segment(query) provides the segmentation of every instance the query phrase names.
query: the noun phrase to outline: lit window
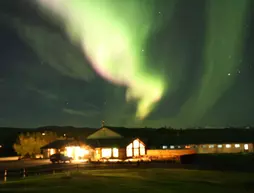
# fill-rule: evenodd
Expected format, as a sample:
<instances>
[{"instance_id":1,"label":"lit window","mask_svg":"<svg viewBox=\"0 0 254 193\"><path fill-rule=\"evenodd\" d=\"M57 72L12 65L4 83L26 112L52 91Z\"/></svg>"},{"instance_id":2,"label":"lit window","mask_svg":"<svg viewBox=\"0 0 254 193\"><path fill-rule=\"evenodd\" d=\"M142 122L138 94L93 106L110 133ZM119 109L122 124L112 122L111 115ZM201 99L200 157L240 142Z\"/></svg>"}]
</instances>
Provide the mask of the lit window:
<instances>
[{"instance_id":1,"label":"lit window","mask_svg":"<svg viewBox=\"0 0 254 193\"><path fill-rule=\"evenodd\" d=\"M240 144L235 144L235 148L239 148L240 146Z\"/></svg>"},{"instance_id":2,"label":"lit window","mask_svg":"<svg viewBox=\"0 0 254 193\"><path fill-rule=\"evenodd\" d=\"M127 158L128 157L132 157L133 153L132 155L132 142L131 144L127 146L126 151Z\"/></svg>"},{"instance_id":3,"label":"lit window","mask_svg":"<svg viewBox=\"0 0 254 193\"><path fill-rule=\"evenodd\" d=\"M226 144L226 148L230 148L232 146L230 144Z\"/></svg>"},{"instance_id":4,"label":"lit window","mask_svg":"<svg viewBox=\"0 0 254 193\"><path fill-rule=\"evenodd\" d=\"M138 140L134 140L133 143L133 152L134 156L139 156L139 152L140 142Z\"/></svg>"},{"instance_id":5,"label":"lit window","mask_svg":"<svg viewBox=\"0 0 254 193\"><path fill-rule=\"evenodd\" d=\"M140 155L145 155L145 147L140 147Z\"/></svg>"},{"instance_id":6,"label":"lit window","mask_svg":"<svg viewBox=\"0 0 254 193\"><path fill-rule=\"evenodd\" d=\"M248 149L248 144L244 144L244 150L248 150L249 148Z\"/></svg>"},{"instance_id":7,"label":"lit window","mask_svg":"<svg viewBox=\"0 0 254 193\"><path fill-rule=\"evenodd\" d=\"M206 145L202 145L203 149L204 148L208 147Z\"/></svg>"},{"instance_id":8,"label":"lit window","mask_svg":"<svg viewBox=\"0 0 254 193\"><path fill-rule=\"evenodd\" d=\"M119 152L118 148L113 148L113 157L119 157Z\"/></svg>"},{"instance_id":9,"label":"lit window","mask_svg":"<svg viewBox=\"0 0 254 193\"><path fill-rule=\"evenodd\" d=\"M138 140L134 140L133 144L134 148L139 148L139 144L140 144Z\"/></svg>"},{"instance_id":10,"label":"lit window","mask_svg":"<svg viewBox=\"0 0 254 193\"><path fill-rule=\"evenodd\" d=\"M163 147L162 145L162 149L167 149L168 147L164 145Z\"/></svg>"},{"instance_id":11,"label":"lit window","mask_svg":"<svg viewBox=\"0 0 254 193\"><path fill-rule=\"evenodd\" d=\"M140 143L140 147L146 147L141 143Z\"/></svg>"},{"instance_id":12,"label":"lit window","mask_svg":"<svg viewBox=\"0 0 254 193\"><path fill-rule=\"evenodd\" d=\"M139 148L134 148L134 156L139 156Z\"/></svg>"},{"instance_id":13,"label":"lit window","mask_svg":"<svg viewBox=\"0 0 254 193\"><path fill-rule=\"evenodd\" d=\"M179 150L181 147L182 146L178 146Z\"/></svg>"},{"instance_id":14,"label":"lit window","mask_svg":"<svg viewBox=\"0 0 254 193\"><path fill-rule=\"evenodd\" d=\"M145 155L145 147L141 142L140 145L140 155Z\"/></svg>"},{"instance_id":15,"label":"lit window","mask_svg":"<svg viewBox=\"0 0 254 193\"><path fill-rule=\"evenodd\" d=\"M107 158L111 157L112 151L112 149L110 148L103 148L102 151L102 156L103 158Z\"/></svg>"},{"instance_id":16,"label":"lit window","mask_svg":"<svg viewBox=\"0 0 254 193\"><path fill-rule=\"evenodd\" d=\"M222 148L222 145L218 145L218 148Z\"/></svg>"},{"instance_id":17,"label":"lit window","mask_svg":"<svg viewBox=\"0 0 254 193\"><path fill-rule=\"evenodd\" d=\"M209 145L209 148L214 148L214 145Z\"/></svg>"},{"instance_id":18,"label":"lit window","mask_svg":"<svg viewBox=\"0 0 254 193\"><path fill-rule=\"evenodd\" d=\"M172 144L170 147L170 149L174 149L175 148Z\"/></svg>"},{"instance_id":19,"label":"lit window","mask_svg":"<svg viewBox=\"0 0 254 193\"><path fill-rule=\"evenodd\" d=\"M191 147L188 145L186 145L185 148L188 149Z\"/></svg>"}]
</instances>

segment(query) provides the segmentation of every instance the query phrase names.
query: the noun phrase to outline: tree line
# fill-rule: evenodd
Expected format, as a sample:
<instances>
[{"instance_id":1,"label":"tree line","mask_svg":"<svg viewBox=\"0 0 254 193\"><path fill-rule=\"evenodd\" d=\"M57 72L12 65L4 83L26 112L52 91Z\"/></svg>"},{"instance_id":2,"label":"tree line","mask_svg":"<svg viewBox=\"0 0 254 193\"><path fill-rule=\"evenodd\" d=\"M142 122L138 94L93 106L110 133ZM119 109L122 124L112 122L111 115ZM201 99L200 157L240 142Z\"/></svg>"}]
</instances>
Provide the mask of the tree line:
<instances>
[{"instance_id":1,"label":"tree line","mask_svg":"<svg viewBox=\"0 0 254 193\"><path fill-rule=\"evenodd\" d=\"M63 137L59 137L55 132L49 132L45 132L44 133L38 132L33 132L21 133L18 137L16 142L13 146L14 149L19 156L24 157L34 158L37 156L35 155L41 154L41 147L42 147L58 139L64 139Z\"/></svg>"}]
</instances>

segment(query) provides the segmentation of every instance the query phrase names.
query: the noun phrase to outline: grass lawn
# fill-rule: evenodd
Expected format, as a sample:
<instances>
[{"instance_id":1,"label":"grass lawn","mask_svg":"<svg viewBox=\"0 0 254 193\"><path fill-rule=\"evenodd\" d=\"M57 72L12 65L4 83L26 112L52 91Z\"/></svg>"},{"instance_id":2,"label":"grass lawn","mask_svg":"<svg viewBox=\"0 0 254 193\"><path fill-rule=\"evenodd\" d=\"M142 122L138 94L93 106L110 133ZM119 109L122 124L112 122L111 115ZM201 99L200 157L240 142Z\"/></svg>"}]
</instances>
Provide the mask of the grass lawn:
<instances>
[{"instance_id":1,"label":"grass lawn","mask_svg":"<svg viewBox=\"0 0 254 193\"><path fill-rule=\"evenodd\" d=\"M254 193L254 174L228 172L206 171L175 169L116 169L114 170L99 170L58 174L36 177L32 177L17 181L10 181L4 184L0 183L0 192L3 193L18 192L55 193L59 192L64 193L77 193L81 192L94 193L98 192L99 193L113 192L122 193L133 193L131 192L146 193L150 192L153 193L231 193L246 193L244 192Z\"/></svg>"}]
</instances>

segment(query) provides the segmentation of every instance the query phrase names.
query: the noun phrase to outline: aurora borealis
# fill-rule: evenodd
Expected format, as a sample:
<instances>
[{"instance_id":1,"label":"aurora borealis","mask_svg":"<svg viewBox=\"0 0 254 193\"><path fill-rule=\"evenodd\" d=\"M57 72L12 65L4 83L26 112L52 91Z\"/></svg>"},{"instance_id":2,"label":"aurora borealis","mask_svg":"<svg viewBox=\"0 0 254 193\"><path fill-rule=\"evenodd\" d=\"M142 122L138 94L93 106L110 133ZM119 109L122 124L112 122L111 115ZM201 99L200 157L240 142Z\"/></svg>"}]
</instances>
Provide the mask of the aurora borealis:
<instances>
[{"instance_id":1,"label":"aurora borealis","mask_svg":"<svg viewBox=\"0 0 254 193\"><path fill-rule=\"evenodd\" d=\"M95 70L102 77L109 81L119 85L127 86L126 97L129 100L134 98L138 100L137 117L142 119L146 117L151 110L154 103L160 100L165 89L165 84L163 78L159 75L154 74L155 72L150 72L146 73L146 68L144 58L142 52L143 47L152 28L152 17L150 16L152 8L152 4L148 4L144 1L128 0L130 1L104 0L83 1L77 0L38 0L39 4L45 9L45 7L52 11L51 14L61 18L67 32L73 41L81 45L81 47ZM125 8L123 12L121 6ZM144 7L143 10L139 8Z\"/></svg>"},{"instance_id":2,"label":"aurora borealis","mask_svg":"<svg viewBox=\"0 0 254 193\"><path fill-rule=\"evenodd\" d=\"M254 94L251 84L254 80L253 73L253 30L254 26L253 3L249 0L192 0L188 1L180 0L130 0L126 1L112 0L41 0L31 1L27 0L16 4L6 3L1 10L1 39L2 43L1 50L2 64L0 70L0 87L3 92L0 103L4 110L0 116L0 125L7 126L20 126L29 127L47 125L98 126L103 119L107 124L121 126L149 126L153 127L168 126L179 127L248 125L253 124L254 103L252 101Z\"/></svg>"}]
</instances>

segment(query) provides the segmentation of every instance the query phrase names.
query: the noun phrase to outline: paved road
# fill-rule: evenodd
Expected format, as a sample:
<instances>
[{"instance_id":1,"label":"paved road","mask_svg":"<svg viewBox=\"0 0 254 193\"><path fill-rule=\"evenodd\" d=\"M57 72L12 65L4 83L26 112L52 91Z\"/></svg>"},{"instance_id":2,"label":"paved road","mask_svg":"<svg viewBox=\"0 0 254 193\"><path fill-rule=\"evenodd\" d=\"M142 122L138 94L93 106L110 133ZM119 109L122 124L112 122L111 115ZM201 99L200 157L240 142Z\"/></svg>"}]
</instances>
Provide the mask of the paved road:
<instances>
[{"instance_id":1,"label":"paved road","mask_svg":"<svg viewBox=\"0 0 254 193\"><path fill-rule=\"evenodd\" d=\"M17 169L24 168L33 167L41 165L47 165L51 164L49 160L17 160L15 161L0 161L0 170L9 169Z\"/></svg>"}]
</instances>

